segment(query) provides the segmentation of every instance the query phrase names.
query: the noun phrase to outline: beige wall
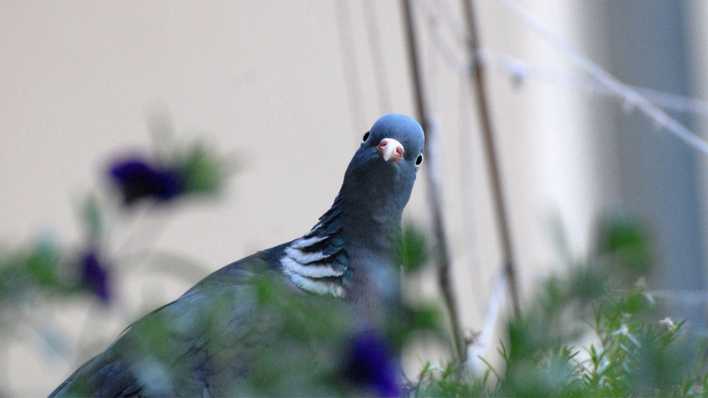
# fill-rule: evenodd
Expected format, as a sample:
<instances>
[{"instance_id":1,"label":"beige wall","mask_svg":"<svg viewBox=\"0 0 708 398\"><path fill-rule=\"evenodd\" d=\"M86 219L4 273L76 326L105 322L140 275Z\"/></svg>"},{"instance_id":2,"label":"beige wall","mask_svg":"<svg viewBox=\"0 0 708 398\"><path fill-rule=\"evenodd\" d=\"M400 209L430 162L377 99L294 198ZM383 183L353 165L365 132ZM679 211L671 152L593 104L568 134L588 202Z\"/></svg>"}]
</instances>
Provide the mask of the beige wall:
<instances>
[{"instance_id":1,"label":"beige wall","mask_svg":"<svg viewBox=\"0 0 708 398\"><path fill-rule=\"evenodd\" d=\"M70 244L80 236L72 207L80 196L96 184L104 159L116 149L149 145L146 118L151 112L169 110L181 139L204 138L225 152L236 152L242 165L222 201L184 205L174 214L159 214L136 225L121 225L117 243L136 230L164 227L153 243L157 249L194 258L209 271L258 249L279 243L303 233L329 205L337 191L345 167L361 135L383 110L380 105L361 1L347 1L355 53L342 56L334 1L183 1L121 2L4 0L0 14L0 126L1 242L19 243L45 231ZM612 200L611 160L593 153L604 144L600 125L592 116L606 105L566 88L530 81L515 89L504 74L490 74L494 118L500 134L500 150L525 294L555 259L549 220L556 214L566 226L573 247L582 252L594 212ZM424 64L442 137L445 208L452 239L456 280L467 328L478 329L499 263L486 175L466 80L450 70L425 33ZM34 306L27 313L40 325L56 325L72 345L88 315L91 347L80 353L70 352L68 361L38 353L38 337L29 329L10 345L7 363L9 385L18 396L40 396L57 384L78 361L96 351L142 310L177 297L191 282L173 280L150 270L148 265L130 272L120 281L119 304L108 310L90 310L88 303ZM562 60L494 1L483 1L481 13L483 39L488 47L545 65L566 67ZM374 1L389 90L395 112L413 112L397 1ZM532 10L571 41L583 44L586 36L582 0L537 0L527 2ZM351 118L345 61L357 63L362 114ZM418 182L407 217L426 222L424 185ZM427 291L434 292L431 279L424 281ZM446 0L454 14L459 4Z\"/></svg>"}]
</instances>

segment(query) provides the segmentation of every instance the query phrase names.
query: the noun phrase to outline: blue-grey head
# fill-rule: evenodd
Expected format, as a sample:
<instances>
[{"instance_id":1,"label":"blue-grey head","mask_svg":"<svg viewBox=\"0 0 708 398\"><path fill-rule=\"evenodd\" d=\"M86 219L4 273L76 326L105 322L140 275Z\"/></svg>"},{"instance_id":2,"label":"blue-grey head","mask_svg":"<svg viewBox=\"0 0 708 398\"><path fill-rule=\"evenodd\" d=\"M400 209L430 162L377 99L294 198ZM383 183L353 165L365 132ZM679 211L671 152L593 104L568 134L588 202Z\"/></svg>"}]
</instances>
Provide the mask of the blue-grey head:
<instances>
[{"instance_id":1,"label":"blue-grey head","mask_svg":"<svg viewBox=\"0 0 708 398\"><path fill-rule=\"evenodd\" d=\"M397 230L400 226L401 214L410 197L419 167L423 162L424 133L419 123L413 118L398 114L387 114L377 120L368 132L363 135L361 144L350 162L346 172L340 196L349 219L348 223L356 235L372 233L376 230L388 231Z\"/></svg>"},{"instance_id":2,"label":"blue-grey head","mask_svg":"<svg viewBox=\"0 0 708 398\"><path fill-rule=\"evenodd\" d=\"M402 212L410 197L418 169L423 159L424 134L420 125L409 116L390 114L380 118L363 137L360 145L349 164L339 193L332 206L319 220L309 233L290 243L284 250L280 261L284 271L295 285L306 291L346 296L354 301L368 302L376 297L396 297L397 289L394 245L400 231Z\"/></svg>"}]
</instances>

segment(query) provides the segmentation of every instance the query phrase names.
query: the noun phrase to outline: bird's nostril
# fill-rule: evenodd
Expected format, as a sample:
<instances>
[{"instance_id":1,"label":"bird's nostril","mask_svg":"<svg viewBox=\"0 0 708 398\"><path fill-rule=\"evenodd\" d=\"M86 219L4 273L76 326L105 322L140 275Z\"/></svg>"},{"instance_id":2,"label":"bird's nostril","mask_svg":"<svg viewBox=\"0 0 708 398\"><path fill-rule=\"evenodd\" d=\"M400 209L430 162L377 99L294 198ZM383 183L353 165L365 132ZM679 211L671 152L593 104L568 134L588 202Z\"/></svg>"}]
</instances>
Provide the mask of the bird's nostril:
<instances>
[{"instance_id":1,"label":"bird's nostril","mask_svg":"<svg viewBox=\"0 0 708 398\"><path fill-rule=\"evenodd\" d=\"M388 145L388 140L386 139L382 139L379 144L378 147L383 149L384 148Z\"/></svg>"},{"instance_id":2,"label":"bird's nostril","mask_svg":"<svg viewBox=\"0 0 708 398\"><path fill-rule=\"evenodd\" d=\"M395 149L395 153L400 156L402 157L404 152L403 148L399 146L398 145Z\"/></svg>"}]
</instances>

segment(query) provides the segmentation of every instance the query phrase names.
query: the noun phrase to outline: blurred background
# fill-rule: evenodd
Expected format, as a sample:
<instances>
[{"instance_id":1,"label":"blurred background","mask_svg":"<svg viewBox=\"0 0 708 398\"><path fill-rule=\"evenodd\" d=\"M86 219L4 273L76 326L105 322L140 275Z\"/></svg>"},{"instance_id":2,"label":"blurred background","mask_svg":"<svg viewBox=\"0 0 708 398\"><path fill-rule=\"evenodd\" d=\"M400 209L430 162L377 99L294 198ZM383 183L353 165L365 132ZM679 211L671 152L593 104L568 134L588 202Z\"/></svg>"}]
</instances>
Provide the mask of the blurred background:
<instances>
[{"instance_id":1,"label":"blurred background","mask_svg":"<svg viewBox=\"0 0 708 398\"><path fill-rule=\"evenodd\" d=\"M220 198L180 204L180 212L158 214L120 226L134 254L149 246L152 253L117 273L115 305L104 307L88 298L59 303L37 302L25 311L28 323L0 345L2 387L12 396L43 396L61 382L76 366L105 347L131 320L173 299L206 274L248 254L306 233L335 197L345 169L363 134L379 115L389 112L416 114L400 3L396 1L352 0L243 1L61 2L3 0L0 4L0 40L3 56L0 66L0 210L0 242L9 247L46 235L68 243L81 237L75 205L101 179L107 157L123 148L143 148L154 144L154 123L172 123L177 141L201 139L237 159L237 171ZM623 0L481 0L476 2L482 50L477 56L487 71L489 96L523 302L539 279L558 268L563 246L574 256L586 254L596 219L605 213L630 213L648 224L657 246L658 265L647 284L658 291L695 296L705 286L707 153L684 143L674 130L702 133L705 128L708 49L708 3L703 1ZM469 71L462 3L451 0L413 0L420 58L432 119L439 137L438 156L455 285L464 329L481 330L501 267L497 230ZM419 178L405 217L426 227L430 222L424 178ZM705 317L704 306L695 300L677 300L681 313L700 328ZM439 297L432 268L416 280L410 294ZM603 85L587 66L590 59L617 79L621 86ZM183 273L165 269L164 255L190 262ZM161 266L152 266L157 253L163 254Z\"/></svg>"}]
</instances>

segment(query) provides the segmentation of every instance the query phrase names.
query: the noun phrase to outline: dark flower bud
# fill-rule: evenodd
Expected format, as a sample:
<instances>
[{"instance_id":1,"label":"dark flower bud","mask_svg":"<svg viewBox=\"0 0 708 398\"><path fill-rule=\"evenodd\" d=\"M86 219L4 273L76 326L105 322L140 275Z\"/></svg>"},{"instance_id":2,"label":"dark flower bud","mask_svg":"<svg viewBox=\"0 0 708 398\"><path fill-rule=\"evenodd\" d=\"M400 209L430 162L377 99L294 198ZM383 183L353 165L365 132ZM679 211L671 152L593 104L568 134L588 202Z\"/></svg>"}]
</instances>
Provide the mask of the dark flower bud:
<instances>
[{"instance_id":1,"label":"dark flower bud","mask_svg":"<svg viewBox=\"0 0 708 398\"><path fill-rule=\"evenodd\" d=\"M168 167L153 164L138 156L121 159L111 164L109 171L109 178L119 190L124 204L129 206L144 199L151 199L160 202L167 202L177 197L184 192L185 187L183 178L179 172Z\"/></svg>"},{"instance_id":2,"label":"dark flower bud","mask_svg":"<svg viewBox=\"0 0 708 398\"><path fill-rule=\"evenodd\" d=\"M81 254L79 260L79 264L81 271L81 279L82 285L93 293L104 303L109 303L111 296L111 290L109 284L109 275L107 267L101 260L95 249L90 249Z\"/></svg>"},{"instance_id":3,"label":"dark flower bud","mask_svg":"<svg viewBox=\"0 0 708 398\"><path fill-rule=\"evenodd\" d=\"M382 397L400 397L400 387L398 383L398 368L397 363L384 337L374 331L363 331L353 336L348 347L344 367L344 377L350 382L362 387L373 391Z\"/></svg>"}]
</instances>

